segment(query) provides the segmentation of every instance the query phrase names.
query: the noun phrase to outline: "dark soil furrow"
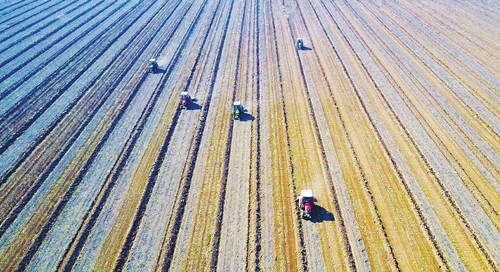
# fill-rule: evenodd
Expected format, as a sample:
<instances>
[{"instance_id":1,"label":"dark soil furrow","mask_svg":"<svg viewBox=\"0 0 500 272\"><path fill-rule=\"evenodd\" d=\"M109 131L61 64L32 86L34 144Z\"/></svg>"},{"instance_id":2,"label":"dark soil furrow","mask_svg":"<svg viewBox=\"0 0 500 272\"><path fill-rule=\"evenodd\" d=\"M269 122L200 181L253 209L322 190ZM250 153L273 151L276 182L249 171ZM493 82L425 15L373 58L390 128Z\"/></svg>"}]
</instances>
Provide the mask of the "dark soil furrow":
<instances>
[{"instance_id":1,"label":"dark soil furrow","mask_svg":"<svg viewBox=\"0 0 500 272\"><path fill-rule=\"evenodd\" d=\"M10 34L6 36L1 37L0 39L0 43L5 41L22 32L44 20L48 18L54 17L54 14L78 2L79 1L75 0L70 2L65 5L54 10L51 9L50 8L59 4L60 3L64 2L66 1L61 1L54 4L47 8L48 10L49 8L51 13L33 21L30 20L30 18L36 16L37 14L31 16L23 20L31 23ZM50 21L39 29L40 30L44 28L54 22L58 20L59 19L55 19ZM15 26L18 24L14 23L11 27ZM9 27L1 31L6 31ZM78 6L80 6L86 3L83 3Z\"/></svg>"},{"instance_id":2,"label":"dark soil furrow","mask_svg":"<svg viewBox=\"0 0 500 272\"><path fill-rule=\"evenodd\" d=\"M174 207L169 224L173 230L167 231L162 247L163 249L158 261L159 267L157 268L163 271L169 271L175 248L180 227L184 213L193 173L201 143L203 133L211 102L212 94L214 90L215 79L219 70L220 61L223 47L227 32L228 25L231 17L234 2L231 2L229 13L230 14L227 18L221 40L218 46L218 51L215 63L212 79L208 88L208 92L206 100L202 107L201 114L195 131L195 137L192 142L188 157L188 161L184 169L184 173L180 184L180 188L176 197ZM210 26L214 21L215 15L211 21Z\"/></svg>"},{"instance_id":3,"label":"dark soil furrow","mask_svg":"<svg viewBox=\"0 0 500 272\"><path fill-rule=\"evenodd\" d=\"M260 40L260 33L259 28L260 16L259 1L256 0L253 17L254 21L253 28L255 40L252 43L249 39L249 46L254 47L255 75L252 82L255 86L254 92L252 97L253 101L253 106L252 110L255 114L255 118L251 128L251 155L250 175L249 198L248 209L247 252L245 269L248 271L252 269L257 272L261 270L260 262L261 260L261 241L262 237L261 230L262 227L261 210L262 205L261 200L262 189L261 188L261 160L260 162L261 152L260 110L261 84L259 80L260 76L260 50L259 46Z\"/></svg>"},{"instance_id":4,"label":"dark soil furrow","mask_svg":"<svg viewBox=\"0 0 500 272\"><path fill-rule=\"evenodd\" d=\"M69 20L59 26L53 30L44 35L26 47L14 54L10 57L5 59L0 63L0 67L2 67L13 60L17 59L21 55L53 35L71 23L77 21L81 17L101 4L105 1L100 1L89 7L85 9L80 13L76 15ZM48 22L41 27L25 35L19 39L7 45L2 49L0 49L0 54L11 48L24 39L30 38L30 36L36 36L43 32L42 30L50 26L59 19L55 19ZM20 69L14 69L6 74L2 75L1 80L8 77ZM87 3L83 2L72 9L75 10L81 7ZM68 14L73 11L67 11L66 13ZM19 65L18 67L21 67L26 65ZM66 33L69 34L73 32L71 31ZM55 41L50 44L54 45ZM48 46L45 48L49 48L52 46ZM81 25L86 24L83 22ZM25 64L29 62L24 62ZM111 4L107 5L110 6Z\"/></svg>"},{"instance_id":5,"label":"dark soil furrow","mask_svg":"<svg viewBox=\"0 0 500 272\"><path fill-rule=\"evenodd\" d=\"M297 189L295 177L294 167L291 153L290 138L286 109L284 91L282 73L280 66L280 55L277 49L276 51L277 67L279 78L279 83L281 95L281 105L284 113L283 116L283 120L285 127L287 143L288 155L289 163L291 172L293 193L293 199L297 199ZM297 209L296 217L296 221L298 228L298 233L301 249L301 253L302 267L303 271L308 271L308 266L307 253L305 245L304 236L304 232L301 219ZM275 24L273 10L274 9L270 8L270 13L272 20L272 25L274 37L275 44L275 48L278 48L278 37ZM268 4L272 5L271 0Z\"/></svg>"},{"instance_id":6,"label":"dark soil furrow","mask_svg":"<svg viewBox=\"0 0 500 272\"><path fill-rule=\"evenodd\" d=\"M33 0L29 1L20 1L9 4L4 6L0 8L0 12L4 12L2 13L0 13L0 16L4 16L15 11L20 9L35 2L40 2L39 0ZM4 11L10 8L14 8L10 11ZM38 4L41 5L46 2L42 2ZM17 5L20 5L16 7L13 7Z\"/></svg>"},{"instance_id":7,"label":"dark soil furrow","mask_svg":"<svg viewBox=\"0 0 500 272\"><path fill-rule=\"evenodd\" d=\"M0 99L3 99L11 93L39 71L56 59L59 55L63 53L83 38L90 32L94 30L97 26L101 24L127 4L124 2L117 7L106 16L87 29L70 42L57 51L56 53L49 57L39 65L32 70L33 72L26 75L0 93ZM48 45L39 50L36 54L28 58L24 61L20 61L20 64L16 67L11 69L0 77L0 83L4 81L20 70L28 67L31 62L51 48L56 45L83 26L87 24L87 22L83 20L80 24L74 27L63 34L59 38L55 39ZM97 17L111 6L115 4L114 2L110 2L93 16ZM35 43L20 51L16 56L17 58L26 51L32 48L36 45ZM3 60L0 66L8 64L12 60L8 59ZM49 36L47 35L42 38L44 39Z\"/></svg>"},{"instance_id":8,"label":"dark soil furrow","mask_svg":"<svg viewBox=\"0 0 500 272\"><path fill-rule=\"evenodd\" d=\"M0 153L3 153L8 146L18 137L22 134L24 130L36 121L38 117L54 103L66 90L70 86L93 64L109 49L111 45L127 31L154 3L151 3L138 14L136 9L143 6L145 2L140 2L135 5L129 11L125 13L90 43L80 50L75 57L69 60L60 69L50 76L41 84L31 91L0 117L0 124L2 124L0 131ZM109 37L106 35L111 29L115 30Z\"/></svg>"},{"instance_id":9,"label":"dark soil furrow","mask_svg":"<svg viewBox=\"0 0 500 272\"><path fill-rule=\"evenodd\" d=\"M342 117L342 115L339 111L338 107L336 106L337 111L344 131L354 158L359 171L363 179L363 184L369 196L372 205L376 213L378 223L384 235L387 244L390 250L391 257L394 264L398 270L400 270L399 265L394 253L394 250L389 240L386 228L384 226L381 216L374 199L373 194L368 186L368 182L365 178L365 175L355 150L354 150L352 142L345 126L345 122ZM355 90L356 88L351 76L346 67L346 65L335 48L327 31L321 22L321 24L324 32L330 42L330 46L331 46L335 54L342 66L342 69L347 77L351 85L351 88ZM343 34L343 33L340 27L329 10L323 3L321 3L327 12L329 16L335 24L339 32ZM321 21L315 11L315 13L320 23ZM333 98L334 96L332 91L330 88L330 92ZM348 42L348 39L344 36L344 40Z\"/></svg>"},{"instance_id":10,"label":"dark soil furrow","mask_svg":"<svg viewBox=\"0 0 500 272\"><path fill-rule=\"evenodd\" d=\"M50 1L43 1L34 6L28 8L28 10L19 10L20 8L14 9L20 13L15 15L14 15L2 21L0 21L0 24L3 24L15 18L18 18L21 14L25 13L29 13L30 11L34 10L39 7L46 4L52 2ZM51 8L52 7L64 1L59 1L47 7L44 7L42 11L38 12L40 13ZM12 22L14 23L10 23L10 26L4 29L5 30L17 25L18 22ZM26 18L23 18L23 20L25 20L33 17L37 15L39 13L35 13Z\"/></svg>"},{"instance_id":11,"label":"dark soil furrow","mask_svg":"<svg viewBox=\"0 0 500 272\"><path fill-rule=\"evenodd\" d=\"M218 218L216 222L215 233L215 238L212 244L212 252L210 265L210 269L215 271L217 268L220 241L221 237L220 236L222 226L225 201L229 167L229 163L231 151L231 147L234 123L234 119L231 117L229 125L229 132L226 139L226 145L225 152L223 170L223 174L221 188L221 192L219 197L217 214L216 218ZM238 45L237 54L236 68L234 74L234 88L232 93L232 97L231 101L234 101L235 99L238 88L238 81L240 76L239 72L241 55L241 50L244 32L244 27L245 19L248 20L246 12L247 11L246 7L249 1L245 0L243 8L243 13L241 16L241 20L239 41Z\"/></svg>"},{"instance_id":12,"label":"dark soil furrow","mask_svg":"<svg viewBox=\"0 0 500 272\"><path fill-rule=\"evenodd\" d=\"M181 112L180 107L178 107L173 117L170 125L167 134L153 168L150 174L147 186L141 199L139 208L134 219L133 224L127 236L126 241L121 250L120 257L114 269L116 271L121 271L123 268L127 260L138 230L139 226L144 215L152 192L158 178L158 174L165 158L164 156L167 152L169 147L170 141L177 125ZM204 11L207 1L205 0L202 6L196 15L196 19L192 23L187 31L182 44L177 50L174 60L170 64L167 70L167 75L171 73L185 46L194 28L198 23L202 12ZM159 90L163 89L166 82L168 75L158 88ZM174 98L172 103L176 103L176 99ZM153 104L150 111L154 108ZM146 120L150 116L146 116ZM147 124L145 121L143 125Z\"/></svg>"}]
</instances>

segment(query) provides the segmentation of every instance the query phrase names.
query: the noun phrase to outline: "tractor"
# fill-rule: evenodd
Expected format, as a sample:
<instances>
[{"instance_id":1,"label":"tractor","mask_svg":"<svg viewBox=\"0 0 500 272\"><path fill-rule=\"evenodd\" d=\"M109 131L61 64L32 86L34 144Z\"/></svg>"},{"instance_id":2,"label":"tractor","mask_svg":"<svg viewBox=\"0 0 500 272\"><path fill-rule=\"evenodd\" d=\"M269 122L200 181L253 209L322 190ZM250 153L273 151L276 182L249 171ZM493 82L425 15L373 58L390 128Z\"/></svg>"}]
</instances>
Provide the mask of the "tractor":
<instances>
[{"instance_id":1,"label":"tractor","mask_svg":"<svg viewBox=\"0 0 500 272\"><path fill-rule=\"evenodd\" d=\"M183 109L187 109L188 107L192 102L192 100L188 92L186 91L185 91L181 93L181 99L180 104L181 102L181 108Z\"/></svg>"},{"instance_id":2,"label":"tractor","mask_svg":"<svg viewBox=\"0 0 500 272\"><path fill-rule=\"evenodd\" d=\"M296 42L296 46L297 50L302 50L303 48L303 40L300 38L298 38Z\"/></svg>"},{"instance_id":3,"label":"tractor","mask_svg":"<svg viewBox=\"0 0 500 272\"><path fill-rule=\"evenodd\" d=\"M242 106L240 101L235 101L233 104L233 116L235 120L240 120L244 111L244 110L243 106Z\"/></svg>"},{"instance_id":4,"label":"tractor","mask_svg":"<svg viewBox=\"0 0 500 272\"><path fill-rule=\"evenodd\" d=\"M148 72L153 73L155 73L158 68L158 63L157 65L156 59L150 59L148 63Z\"/></svg>"},{"instance_id":5,"label":"tractor","mask_svg":"<svg viewBox=\"0 0 500 272\"><path fill-rule=\"evenodd\" d=\"M312 190L302 190L300 196L297 198L296 203L299 207L301 211L301 218L304 219L309 219L309 221L312 217L312 210L315 200L315 199L312 193Z\"/></svg>"}]
</instances>

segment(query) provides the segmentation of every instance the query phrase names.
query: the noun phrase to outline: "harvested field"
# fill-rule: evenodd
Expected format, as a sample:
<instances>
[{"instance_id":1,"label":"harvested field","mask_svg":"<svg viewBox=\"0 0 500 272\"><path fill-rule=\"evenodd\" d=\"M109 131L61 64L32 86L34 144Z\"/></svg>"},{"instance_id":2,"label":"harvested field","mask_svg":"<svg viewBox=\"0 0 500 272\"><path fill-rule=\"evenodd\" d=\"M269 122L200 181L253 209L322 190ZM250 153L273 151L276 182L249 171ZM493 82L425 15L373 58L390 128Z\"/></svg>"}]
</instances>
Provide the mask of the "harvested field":
<instances>
[{"instance_id":1,"label":"harvested field","mask_svg":"<svg viewBox=\"0 0 500 272\"><path fill-rule=\"evenodd\" d=\"M440 1L256 0L64 1L0 0L0 271L214 271L434 271L439 270L500 271L500 13L498 1ZM310 220L303 219L295 199L305 190L311 189L316 199ZM233 118L233 101L240 101L245 109L239 121ZM185 110L181 107L181 92L189 92L194 101ZM158 69L150 74L147 69L150 58L156 58ZM296 49L296 39L301 38L305 47Z\"/></svg>"}]
</instances>

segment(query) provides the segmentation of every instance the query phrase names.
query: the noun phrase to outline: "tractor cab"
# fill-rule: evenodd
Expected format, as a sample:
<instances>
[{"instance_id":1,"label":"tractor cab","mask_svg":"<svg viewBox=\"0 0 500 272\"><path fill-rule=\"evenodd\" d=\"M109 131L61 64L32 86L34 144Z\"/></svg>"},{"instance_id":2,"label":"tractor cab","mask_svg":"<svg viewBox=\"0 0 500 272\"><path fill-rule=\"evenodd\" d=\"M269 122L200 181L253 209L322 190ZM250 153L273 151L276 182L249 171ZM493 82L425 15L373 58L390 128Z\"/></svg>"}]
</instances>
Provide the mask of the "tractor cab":
<instances>
[{"instance_id":1,"label":"tractor cab","mask_svg":"<svg viewBox=\"0 0 500 272\"><path fill-rule=\"evenodd\" d=\"M240 101L235 101L233 104L233 116L235 120L240 120L242 116L244 110L242 105Z\"/></svg>"},{"instance_id":2,"label":"tractor cab","mask_svg":"<svg viewBox=\"0 0 500 272\"><path fill-rule=\"evenodd\" d=\"M148 72L152 73L156 72L157 68L158 70L158 65L156 61L156 59L150 59L148 63Z\"/></svg>"},{"instance_id":3,"label":"tractor cab","mask_svg":"<svg viewBox=\"0 0 500 272\"><path fill-rule=\"evenodd\" d=\"M296 46L297 50L302 50L303 48L303 42L302 38L298 38L296 42Z\"/></svg>"},{"instance_id":4,"label":"tractor cab","mask_svg":"<svg viewBox=\"0 0 500 272\"><path fill-rule=\"evenodd\" d=\"M301 218L306 219L311 219L312 215L312 210L315 200L315 199L312 193L312 190L302 190L300 196L297 198L296 202L299 207L301 211Z\"/></svg>"},{"instance_id":5,"label":"tractor cab","mask_svg":"<svg viewBox=\"0 0 500 272\"><path fill-rule=\"evenodd\" d=\"M181 93L181 99L180 104L181 102L181 108L183 109L187 109L189 104L191 104L192 100L188 92L186 91Z\"/></svg>"}]
</instances>

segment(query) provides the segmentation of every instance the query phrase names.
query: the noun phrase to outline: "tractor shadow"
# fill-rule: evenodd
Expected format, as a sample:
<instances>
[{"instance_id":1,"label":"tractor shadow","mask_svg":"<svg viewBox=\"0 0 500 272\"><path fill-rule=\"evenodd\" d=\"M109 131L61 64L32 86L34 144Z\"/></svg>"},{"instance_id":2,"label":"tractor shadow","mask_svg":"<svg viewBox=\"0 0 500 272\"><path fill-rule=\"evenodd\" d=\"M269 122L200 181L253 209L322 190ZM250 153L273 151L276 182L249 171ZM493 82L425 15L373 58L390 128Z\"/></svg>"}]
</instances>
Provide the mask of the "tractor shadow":
<instances>
[{"instance_id":1,"label":"tractor shadow","mask_svg":"<svg viewBox=\"0 0 500 272\"><path fill-rule=\"evenodd\" d=\"M313 209L313 215L311 219L311 222L316 223L320 223L324 221L334 221L335 219L333 214L321 206L315 205Z\"/></svg>"},{"instance_id":2,"label":"tractor shadow","mask_svg":"<svg viewBox=\"0 0 500 272\"><path fill-rule=\"evenodd\" d=\"M201 110L202 108L202 106L201 105L197 103L193 100L190 105L189 105L187 110Z\"/></svg>"},{"instance_id":3,"label":"tractor shadow","mask_svg":"<svg viewBox=\"0 0 500 272\"><path fill-rule=\"evenodd\" d=\"M312 50L312 48L304 46L303 46L301 50L304 51L308 51Z\"/></svg>"},{"instance_id":4,"label":"tractor shadow","mask_svg":"<svg viewBox=\"0 0 500 272\"><path fill-rule=\"evenodd\" d=\"M240 121L245 122L249 121L253 121L255 119L252 115L247 112L243 112L241 116Z\"/></svg>"},{"instance_id":5,"label":"tractor shadow","mask_svg":"<svg viewBox=\"0 0 500 272\"><path fill-rule=\"evenodd\" d=\"M152 73L155 74L162 74L166 72L166 69L161 69L163 68L158 67L155 72Z\"/></svg>"}]
</instances>

